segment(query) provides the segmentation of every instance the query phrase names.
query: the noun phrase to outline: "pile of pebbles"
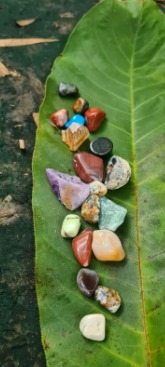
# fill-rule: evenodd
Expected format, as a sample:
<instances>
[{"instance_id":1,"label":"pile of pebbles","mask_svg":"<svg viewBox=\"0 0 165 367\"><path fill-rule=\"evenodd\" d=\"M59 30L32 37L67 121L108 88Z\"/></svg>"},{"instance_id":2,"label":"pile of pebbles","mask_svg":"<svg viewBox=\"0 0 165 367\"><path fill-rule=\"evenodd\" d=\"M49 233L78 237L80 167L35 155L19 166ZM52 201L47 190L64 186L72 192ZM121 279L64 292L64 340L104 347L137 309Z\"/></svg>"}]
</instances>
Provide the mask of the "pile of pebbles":
<instances>
[{"instance_id":1,"label":"pile of pebbles","mask_svg":"<svg viewBox=\"0 0 165 367\"><path fill-rule=\"evenodd\" d=\"M65 238L71 238L73 254L78 262L82 267L77 274L77 284L80 291L85 297L92 297L109 312L113 313L117 312L121 305L121 298L117 291L99 284L99 276L96 271L86 268L90 265L92 253L98 261L122 261L125 257L125 252L119 238L114 232L124 221L127 211L126 209L114 203L106 197L107 190L113 190L118 189L123 186L128 182L131 175L131 169L129 163L124 159L118 156L113 155L109 160L106 169L106 175L104 179L104 162L102 158L112 152L113 144L109 138L105 137L99 137L91 141L90 148L91 153L83 152L76 152L73 157L73 166L77 176L73 176L55 170L51 168L46 168L46 173L50 184L57 198L65 207L71 211L81 207L81 215L87 223L98 223L98 230L88 227L80 232L81 224L81 217L75 214L69 214L64 218L61 229L61 236ZM83 142L88 138L89 134L97 130L104 121L106 117L106 113L97 107L89 108L89 103L81 97L78 97L72 107L74 114L69 120L69 112L64 108L52 113L50 117L51 124L55 127L61 130L62 141L67 144L71 151L76 151ZM79 325L80 331L84 337L91 340L100 341L104 340L105 336L106 322L104 315L98 313L85 315L81 320ZM78 94L78 88L72 84L64 83L59 83L58 92L60 96L65 97Z\"/></svg>"}]
</instances>

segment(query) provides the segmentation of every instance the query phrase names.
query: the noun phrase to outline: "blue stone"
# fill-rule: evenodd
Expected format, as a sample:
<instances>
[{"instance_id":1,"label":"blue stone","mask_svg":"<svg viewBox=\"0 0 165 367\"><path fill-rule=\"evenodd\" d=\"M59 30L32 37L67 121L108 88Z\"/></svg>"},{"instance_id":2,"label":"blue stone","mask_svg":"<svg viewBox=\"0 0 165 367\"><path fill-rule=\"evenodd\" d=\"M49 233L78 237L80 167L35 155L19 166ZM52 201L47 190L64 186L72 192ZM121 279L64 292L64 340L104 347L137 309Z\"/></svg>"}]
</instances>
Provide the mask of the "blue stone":
<instances>
[{"instance_id":1,"label":"blue stone","mask_svg":"<svg viewBox=\"0 0 165 367\"><path fill-rule=\"evenodd\" d=\"M113 231L115 231L124 221L125 217L127 213L127 209L126 209L123 207L116 204L110 200L105 197L101 197L100 200L100 212L99 225L98 223L99 229L107 229Z\"/></svg>"},{"instance_id":2,"label":"blue stone","mask_svg":"<svg viewBox=\"0 0 165 367\"><path fill-rule=\"evenodd\" d=\"M73 117L69 120L67 122L64 126L66 128L67 128L73 123L79 123L81 125L85 125L85 119L82 115L78 114L73 115L75 116L71 116Z\"/></svg>"}]
</instances>

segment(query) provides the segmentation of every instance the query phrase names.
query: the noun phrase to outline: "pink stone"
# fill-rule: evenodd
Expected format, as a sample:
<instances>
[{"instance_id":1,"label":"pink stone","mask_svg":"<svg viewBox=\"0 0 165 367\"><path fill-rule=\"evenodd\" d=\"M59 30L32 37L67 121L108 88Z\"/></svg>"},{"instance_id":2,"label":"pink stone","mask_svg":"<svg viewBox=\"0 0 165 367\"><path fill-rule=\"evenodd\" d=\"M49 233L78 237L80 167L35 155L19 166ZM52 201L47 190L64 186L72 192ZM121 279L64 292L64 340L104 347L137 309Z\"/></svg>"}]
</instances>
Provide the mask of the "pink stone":
<instances>
[{"instance_id":1,"label":"pink stone","mask_svg":"<svg viewBox=\"0 0 165 367\"><path fill-rule=\"evenodd\" d=\"M93 233L92 235L93 230L90 228L86 228L86 229L81 232L81 233L72 240L72 246L73 252L77 260L80 264L81 266L85 267L89 266L91 258L92 250L92 241Z\"/></svg>"},{"instance_id":2,"label":"pink stone","mask_svg":"<svg viewBox=\"0 0 165 367\"><path fill-rule=\"evenodd\" d=\"M73 162L74 169L77 174L84 182L89 183L96 180L97 181L103 181L104 175L103 169L104 169L103 165L103 161L101 158L94 155L90 153L84 152L79 152L74 155Z\"/></svg>"},{"instance_id":3,"label":"pink stone","mask_svg":"<svg viewBox=\"0 0 165 367\"><path fill-rule=\"evenodd\" d=\"M53 124L54 125L59 128L61 128L65 125L69 118L69 114L67 110L65 109L61 109L51 114L50 118Z\"/></svg>"}]
</instances>

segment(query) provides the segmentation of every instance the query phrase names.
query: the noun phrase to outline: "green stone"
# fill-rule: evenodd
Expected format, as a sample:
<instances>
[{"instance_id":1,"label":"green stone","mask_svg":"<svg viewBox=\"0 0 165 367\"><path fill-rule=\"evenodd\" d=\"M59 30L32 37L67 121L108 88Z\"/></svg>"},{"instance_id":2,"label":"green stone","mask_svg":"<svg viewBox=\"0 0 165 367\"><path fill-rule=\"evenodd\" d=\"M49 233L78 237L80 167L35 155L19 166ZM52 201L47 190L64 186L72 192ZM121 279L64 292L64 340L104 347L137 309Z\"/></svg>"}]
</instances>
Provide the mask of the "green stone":
<instances>
[{"instance_id":1,"label":"green stone","mask_svg":"<svg viewBox=\"0 0 165 367\"><path fill-rule=\"evenodd\" d=\"M115 231L124 221L125 217L127 213L127 210L121 206L118 205L113 202L105 197L101 197L100 200L100 212L99 225L98 223L99 229L107 229L113 231Z\"/></svg>"},{"instance_id":2,"label":"green stone","mask_svg":"<svg viewBox=\"0 0 165 367\"><path fill-rule=\"evenodd\" d=\"M61 230L61 236L65 238L69 237L70 238L74 238L78 234L81 224L81 220L79 216L74 214L70 214L66 216L63 222Z\"/></svg>"}]
</instances>

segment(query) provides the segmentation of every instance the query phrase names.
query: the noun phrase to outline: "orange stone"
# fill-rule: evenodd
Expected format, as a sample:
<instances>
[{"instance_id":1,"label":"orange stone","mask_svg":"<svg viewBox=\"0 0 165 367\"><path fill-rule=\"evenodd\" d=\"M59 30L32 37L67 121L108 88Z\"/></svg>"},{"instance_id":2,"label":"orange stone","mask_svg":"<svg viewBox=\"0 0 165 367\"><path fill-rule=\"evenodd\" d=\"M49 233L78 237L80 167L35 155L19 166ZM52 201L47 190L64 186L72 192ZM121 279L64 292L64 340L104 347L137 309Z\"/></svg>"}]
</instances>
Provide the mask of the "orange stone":
<instances>
[{"instance_id":1,"label":"orange stone","mask_svg":"<svg viewBox=\"0 0 165 367\"><path fill-rule=\"evenodd\" d=\"M125 252L123 248L120 240L118 236L113 232L106 229L102 229L104 230L97 230L93 231L93 235L92 248L94 254L97 259L101 261L120 261L124 259L125 257Z\"/></svg>"},{"instance_id":2,"label":"orange stone","mask_svg":"<svg viewBox=\"0 0 165 367\"><path fill-rule=\"evenodd\" d=\"M89 134L89 130L87 129L88 128L77 123L72 123L66 130L62 130L62 141L68 145L71 151L76 151L84 141L88 138Z\"/></svg>"},{"instance_id":3,"label":"orange stone","mask_svg":"<svg viewBox=\"0 0 165 367\"><path fill-rule=\"evenodd\" d=\"M85 267L89 266L91 258L92 250L92 243L93 231L91 228L87 228L84 230L77 236L72 240L72 246L73 252L77 260L81 266Z\"/></svg>"}]
</instances>

